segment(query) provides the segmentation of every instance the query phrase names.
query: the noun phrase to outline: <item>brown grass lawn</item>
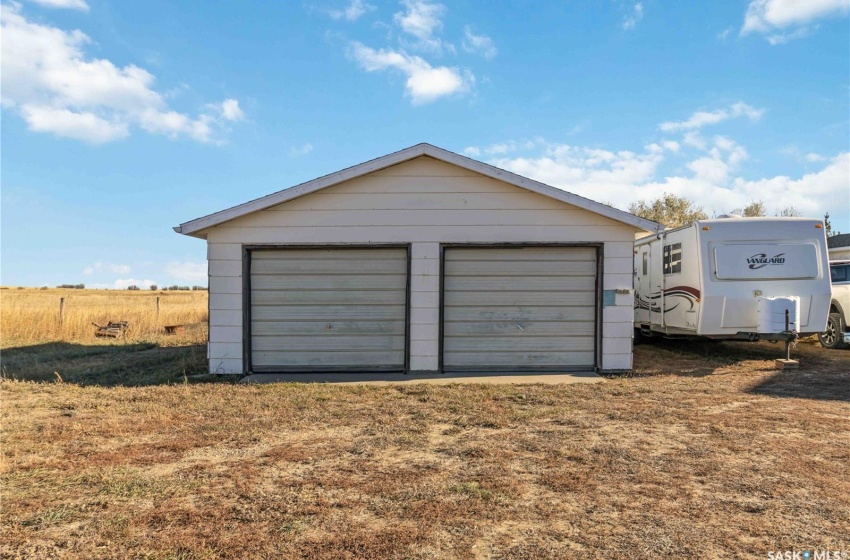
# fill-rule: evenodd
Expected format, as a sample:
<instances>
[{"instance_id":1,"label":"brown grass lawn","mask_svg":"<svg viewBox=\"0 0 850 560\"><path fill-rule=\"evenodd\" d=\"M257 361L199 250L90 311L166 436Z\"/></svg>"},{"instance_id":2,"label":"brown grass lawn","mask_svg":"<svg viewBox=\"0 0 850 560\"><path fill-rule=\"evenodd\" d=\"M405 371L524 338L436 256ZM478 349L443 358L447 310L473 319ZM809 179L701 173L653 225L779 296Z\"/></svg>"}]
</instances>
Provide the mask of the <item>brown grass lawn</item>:
<instances>
[{"instance_id":1,"label":"brown grass lawn","mask_svg":"<svg viewBox=\"0 0 850 560\"><path fill-rule=\"evenodd\" d=\"M779 372L770 369L779 345L665 343L637 346L636 376L611 379L602 384L559 386L423 386L244 385L181 382L180 368L196 362L189 349L171 361L157 348L110 349L111 354L90 354L90 347L52 347L52 357L30 361L20 348L2 385L2 553L3 558L764 558L768 551L818 549L850 551L850 351L827 351L807 343L798 347L802 370ZM53 368L66 372L66 383L14 381L7 378L45 377ZM145 363L162 371L144 378Z\"/></svg>"}]
</instances>

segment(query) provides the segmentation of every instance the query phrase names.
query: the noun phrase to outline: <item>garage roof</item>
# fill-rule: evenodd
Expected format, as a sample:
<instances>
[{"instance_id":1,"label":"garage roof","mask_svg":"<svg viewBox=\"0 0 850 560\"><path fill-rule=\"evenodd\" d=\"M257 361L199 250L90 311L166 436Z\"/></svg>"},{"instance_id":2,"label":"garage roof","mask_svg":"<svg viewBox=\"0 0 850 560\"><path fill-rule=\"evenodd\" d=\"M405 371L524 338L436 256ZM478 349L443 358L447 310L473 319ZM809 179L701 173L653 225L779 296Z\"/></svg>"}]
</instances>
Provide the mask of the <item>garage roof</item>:
<instances>
[{"instance_id":1,"label":"garage roof","mask_svg":"<svg viewBox=\"0 0 850 560\"><path fill-rule=\"evenodd\" d=\"M577 195L452 152L427 143L422 143L271 194L215 213L186 222L173 228L178 233L201 238L207 237L204 230L232 220L312 193L367 174L423 156L427 156L462 168L572 205L598 214L631 226L638 230L654 232L664 230L663 226L654 222Z\"/></svg>"}]
</instances>

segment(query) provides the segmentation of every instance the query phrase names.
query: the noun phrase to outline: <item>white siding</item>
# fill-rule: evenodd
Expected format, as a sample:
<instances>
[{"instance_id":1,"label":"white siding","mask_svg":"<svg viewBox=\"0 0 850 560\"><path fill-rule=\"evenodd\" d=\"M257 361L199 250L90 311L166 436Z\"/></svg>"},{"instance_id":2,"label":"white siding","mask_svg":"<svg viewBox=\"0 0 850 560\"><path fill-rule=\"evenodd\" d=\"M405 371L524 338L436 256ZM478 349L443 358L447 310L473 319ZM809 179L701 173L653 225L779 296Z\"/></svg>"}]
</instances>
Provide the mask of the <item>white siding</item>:
<instances>
[{"instance_id":1,"label":"white siding","mask_svg":"<svg viewBox=\"0 0 850 560\"><path fill-rule=\"evenodd\" d=\"M633 227L497 180L487 178L428 157L421 157L208 229L208 257L210 261L210 370L222 373L241 373L241 339L217 342L221 337L233 337L230 330L221 336L211 334L220 326L241 326L242 244L412 243L411 261L410 364L411 371L432 371L438 367L439 300L439 259L441 243L552 242L604 242L604 290L632 289L632 246L635 235ZM627 369L631 367L631 336L618 336L630 331L623 327L612 330L603 337L602 369ZM631 330L633 295L616 297L616 305L603 309L603 325L624 324ZM228 315L223 311L241 311Z\"/></svg>"},{"instance_id":2,"label":"white siding","mask_svg":"<svg viewBox=\"0 0 850 560\"><path fill-rule=\"evenodd\" d=\"M615 305L603 308L603 345L602 370L628 370L632 368L632 347L634 311L633 275L634 261L633 257L634 245L632 240L616 242L606 242L604 248L604 267L603 290L623 290L628 292L615 295Z\"/></svg>"},{"instance_id":3,"label":"white siding","mask_svg":"<svg viewBox=\"0 0 850 560\"><path fill-rule=\"evenodd\" d=\"M828 249L829 260L845 260L850 259L850 247L839 247Z\"/></svg>"},{"instance_id":4,"label":"white siding","mask_svg":"<svg viewBox=\"0 0 850 560\"><path fill-rule=\"evenodd\" d=\"M413 244L411 254L411 269L410 362L410 371L433 371L439 368L438 346L439 332L439 291L440 245L436 243L421 242Z\"/></svg>"}]
</instances>

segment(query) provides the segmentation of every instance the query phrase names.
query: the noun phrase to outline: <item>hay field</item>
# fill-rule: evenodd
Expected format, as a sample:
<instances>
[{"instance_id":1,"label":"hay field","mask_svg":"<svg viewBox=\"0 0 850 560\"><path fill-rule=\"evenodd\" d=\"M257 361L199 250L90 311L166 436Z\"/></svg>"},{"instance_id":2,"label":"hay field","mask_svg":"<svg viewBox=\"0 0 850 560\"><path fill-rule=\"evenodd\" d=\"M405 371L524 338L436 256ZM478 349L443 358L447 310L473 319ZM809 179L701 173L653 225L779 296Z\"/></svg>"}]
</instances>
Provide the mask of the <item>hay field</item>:
<instances>
[{"instance_id":1,"label":"hay field","mask_svg":"<svg viewBox=\"0 0 850 560\"><path fill-rule=\"evenodd\" d=\"M116 339L96 337L94 323L103 325L111 321L127 321L130 327L124 338L118 339L119 343L154 342L164 346L171 346L206 342L208 314L207 306L208 296L207 291L142 291L11 288L3 287L0 291L0 348L18 347L49 342L78 342L102 344L116 343ZM176 335L165 335L163 325L187 325L185 331ZM61 325L59 320L60 298L65 298L64 319ZM160 310L157 316L156 298L160 297Z\"/></svg>"}]
</instances>

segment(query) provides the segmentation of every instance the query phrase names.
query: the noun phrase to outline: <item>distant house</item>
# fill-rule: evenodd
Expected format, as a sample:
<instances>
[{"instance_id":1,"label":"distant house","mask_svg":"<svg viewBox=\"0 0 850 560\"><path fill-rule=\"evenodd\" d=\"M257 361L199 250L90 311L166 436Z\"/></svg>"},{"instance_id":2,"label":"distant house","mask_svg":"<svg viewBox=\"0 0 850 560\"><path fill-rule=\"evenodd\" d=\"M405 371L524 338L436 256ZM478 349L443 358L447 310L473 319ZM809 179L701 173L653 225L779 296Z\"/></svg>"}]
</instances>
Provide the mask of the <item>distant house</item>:
<instances>
[{"instance_id":1,"label":"distant house","mask_svg":"<svg viewBox=\"0 0 850 560\"><path fill-rule=\"evenodd\" d=\"M829 258L831 260L850 260L850 234L840 234L831 236L827 239Z\"/></svg>"},{"instance_id":2,"label":"distant house","mask_svg":"<svg viewBox=\"0 0 850 560\"><path fill-rule=\"evenodd\" d=\"M633 242L637 232L659 231L659 224L428 144L420 144L177 226L176 232L207 240L209 267L209 366L212 373L306 372L573 371L622 371L632 368L633 302Z\"/></svg>"}]
</instances>

